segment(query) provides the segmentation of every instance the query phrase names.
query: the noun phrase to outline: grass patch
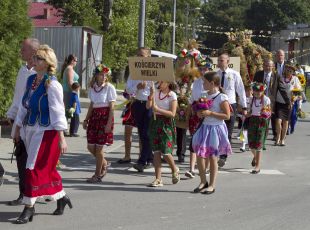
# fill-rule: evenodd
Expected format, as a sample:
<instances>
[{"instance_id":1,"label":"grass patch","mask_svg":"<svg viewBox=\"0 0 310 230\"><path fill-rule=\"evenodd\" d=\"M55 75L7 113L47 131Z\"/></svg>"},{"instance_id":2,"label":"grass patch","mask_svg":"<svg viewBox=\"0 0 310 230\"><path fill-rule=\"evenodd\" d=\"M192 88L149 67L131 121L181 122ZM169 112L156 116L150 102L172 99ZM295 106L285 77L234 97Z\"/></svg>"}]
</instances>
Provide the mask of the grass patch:
<instances>
[{"instance_id":1,"label":"grass patch","mask_svg":"<svg viewBox=\"0 0 310 230\"><path fill-rule=\"evenodd\" d=\"M306 96L307 100L310 100L310 89L309 85L306 89Z\"/></svg>"},{"instance_id":2,"label":"grass patch","mask_svg":"<svg viewBox=\"0 0 310 230\"><path fill-rule=\"evenodd\" d=\"M125 90L126 84L127 83L117 83L111 82L111 84L113 84L116 89L121 90Z\"/></svg>"}]
</instances>

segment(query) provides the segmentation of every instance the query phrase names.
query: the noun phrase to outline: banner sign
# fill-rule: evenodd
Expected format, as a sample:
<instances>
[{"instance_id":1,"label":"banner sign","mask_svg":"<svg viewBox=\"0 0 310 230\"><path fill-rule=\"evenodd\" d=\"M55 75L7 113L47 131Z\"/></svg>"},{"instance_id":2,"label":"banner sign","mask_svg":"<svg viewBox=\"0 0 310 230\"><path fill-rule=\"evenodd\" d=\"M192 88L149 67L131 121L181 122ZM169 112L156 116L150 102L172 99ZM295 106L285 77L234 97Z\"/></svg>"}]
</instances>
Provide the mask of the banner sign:
<instances>
[{"instance_id":1,"label":"banner sign","mask_svg":"<svg viewBox=\"0 0 310 230\"><path fill-rule=\"evenodd\" d=\"M173 60L172 58L162 57L129 57L128 60L131 79L136 80L159 81L166 81L170 82L175 81L174 70Z\"/></svg>"},{"instance_id":2,"label":"banner sign","mask_svg":"<svg viewBox=\"0 0 310 230\"><path fill-rule=\"evenodd\" d=\"M240 57L230 57L228 65L229 68L233 69L238 72L240 73ZM217 59L219 58L215 57L211 57L212 61L213 61L213 65L212 67L214 71L217 71L218 70L217 63Z\"/></svg>"}]
</instances>

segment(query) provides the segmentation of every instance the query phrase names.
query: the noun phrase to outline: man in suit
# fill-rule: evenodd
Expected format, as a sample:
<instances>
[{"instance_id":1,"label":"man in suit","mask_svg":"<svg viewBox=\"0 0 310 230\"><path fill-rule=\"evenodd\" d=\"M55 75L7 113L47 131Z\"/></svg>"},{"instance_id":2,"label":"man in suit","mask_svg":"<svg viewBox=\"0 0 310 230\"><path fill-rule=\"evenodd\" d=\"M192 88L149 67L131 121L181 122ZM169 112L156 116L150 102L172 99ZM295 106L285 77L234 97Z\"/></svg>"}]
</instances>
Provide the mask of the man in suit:
<instances>
[{"instance_id":1,"label":"man in suit","mask_svg":"<svg viewBox=\"0 0 310 230\"><path fill-rule=\"evenodd\" d=\"M276 54L276 58L275 69L278 75L282 77L283 71L284 73L285 64L287 64L287 62L285 60L285 54L284 50L280 49L278 50L277 50Z\"/></svg>"},{"instance_id":2,"label":"man in suit","mask_svg":"<svg viewBox=\"0 0 310 230\"><path fill-rule=\"evenodd\" d=\"M265 95L269 97L271 101L271 105L273 110L273 112L275 108L274 108L276 96L278 92L279 92L287 103L291 102L290 101L288 96L283 82L281 77L277 72L273 71L274 67L274 62L268 59L264 61L263 70L261 71L256 72L256 73L253 80L255 82L265 83L267 86L265 93ZM276 136L275 115L274 112L271 116L271 123L273 135L273 139L275 140Z\"/></svg>"}]
</instances>

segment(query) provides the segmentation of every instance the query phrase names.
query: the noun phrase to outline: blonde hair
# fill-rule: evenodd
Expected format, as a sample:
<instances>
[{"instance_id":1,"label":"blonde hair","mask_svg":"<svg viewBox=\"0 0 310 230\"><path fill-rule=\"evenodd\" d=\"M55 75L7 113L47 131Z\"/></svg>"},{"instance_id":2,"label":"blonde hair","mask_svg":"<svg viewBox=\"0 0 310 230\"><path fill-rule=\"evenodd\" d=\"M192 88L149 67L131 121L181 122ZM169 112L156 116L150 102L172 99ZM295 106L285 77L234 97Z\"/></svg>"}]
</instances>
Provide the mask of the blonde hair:
<instances>
[{"instance_id":1,"label":"blonde hair","mask_svg":"<svg viewBox=\"0 0 310 230\"><path fill-rule=\"evenodd\" d=\"M52 76L56 74L57 66L57 59L54 50L47 45L40 45L40 46L36 53L38 56L43 57L48 65L48 67L47 72L49 76Z\"/></svg>"}]
</instances>

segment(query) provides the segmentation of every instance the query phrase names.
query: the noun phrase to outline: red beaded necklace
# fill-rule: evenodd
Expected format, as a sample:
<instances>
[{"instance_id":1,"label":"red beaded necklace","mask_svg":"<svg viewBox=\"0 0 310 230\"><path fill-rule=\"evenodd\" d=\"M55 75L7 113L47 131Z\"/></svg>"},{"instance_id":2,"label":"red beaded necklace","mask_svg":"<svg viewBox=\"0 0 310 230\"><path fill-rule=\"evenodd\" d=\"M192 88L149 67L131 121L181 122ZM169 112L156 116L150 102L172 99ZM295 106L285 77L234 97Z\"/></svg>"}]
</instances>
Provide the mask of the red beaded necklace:
<instances>
[{"instance_id":1,"label":"red beaded necklace","mask_svg":"<svg viewBox=\"0 0 310 230\"><path fill-rule=\"evenodd\" d=\"M99 88L99 90L96 89L96 87L97 83L94 87L94 91L97 93L101 92L106 85L106 84L103 83Z\"/></svg>"},{"instance_id":2,"label":"red beaded necklace","mask_svg":"<svg viewBox=\"0 0 310 230\"><path fill-rule=\"evenodd\" d=\"M36 76L33 81L31 87L32 90L35 90L39 85L42 79L41 80L37 80L37 77L39 76Z\"/></svg>"},{"instance_id":3,"label":"red beaded necklace","mask_svg":"<svg viewBox=\"0 0 310 230\"><path fill-rule=\"evenodd\" d=\"M158 99L159 97L159 100L163 100L168 97L170 90L162 99L161 96L161 90L159 93Z\"/></svg>"}]
</instances>

